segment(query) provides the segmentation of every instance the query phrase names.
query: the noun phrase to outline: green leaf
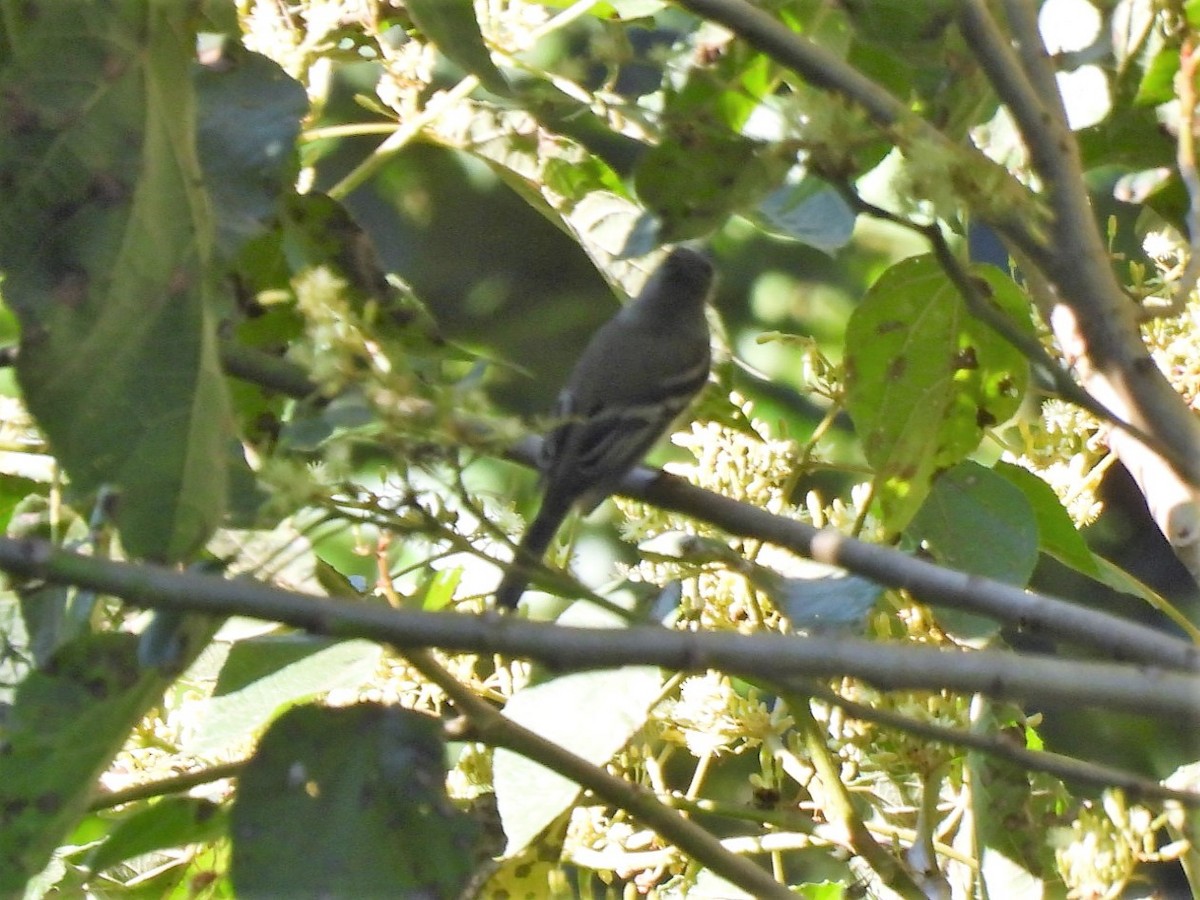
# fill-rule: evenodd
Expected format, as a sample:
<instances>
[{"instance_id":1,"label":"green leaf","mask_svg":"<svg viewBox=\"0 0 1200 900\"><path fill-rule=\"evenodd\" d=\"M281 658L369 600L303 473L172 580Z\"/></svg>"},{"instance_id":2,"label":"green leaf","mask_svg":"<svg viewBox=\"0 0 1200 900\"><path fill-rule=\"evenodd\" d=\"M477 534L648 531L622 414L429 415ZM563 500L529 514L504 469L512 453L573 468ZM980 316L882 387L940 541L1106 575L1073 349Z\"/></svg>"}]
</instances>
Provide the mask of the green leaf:
<instances>
[{"instance_id":1,"label":"green leaf","mask_svg":"<svg viewBox=\"0 0 1200 900\"><path fill-rule=\"evenodd\" d=\"M223 54L219 65L200 67L195 76L198 110L197 151L211 195L216 221L216 246L225 258L232 258L248 239L260 233L266 221L276 212L279 198L293 183L297 166L294 150L301 120L308 110L308 100L303 86L287 75L277 63L259 54L248 52L238 47Z\"/></svg>"},{"instance_id":2,"label":"green leaf","mask_svg":"<svg viewBox=\"0 0 1200 900\"><path fill-rule=\"evenodd\" d=\"M736 135L696 135L691 138L664 141L645 156L637 169L636 181L639 196L660 221L659 241L672 242L701 237L718 228L735 212L756 206L780 179L786 170L787 160L771 155L767 147Z\"/></svg>"},{"instance_id":3,"label":"green leaf","mask_svg":"<svg viewBox=\"0 0 1200 900\"><path fill-rule=\"evenodd\" d=\"M847 408L862 441L865 454L875 471L885 521L890 529L902 530L927 496L934 473L962 461L977 447L985 429L1014 415L1028 382L1028 366L1022 354L968 314L964 301L931 255L906 259L887 270L870 289L847 323L845 342ZM996 306L1021 327L1028 327L1028 311L1020 292L1004 274L989 266L972 270Z\"/></svg>"},{"instance_id":4,"label":"green leaf","mask_svg":"<svg viewBox=\"0 0 1200 900\"><path fill-rule=\"evenodd\" d=\"M1129 594L1143 600L1150 606L1172 620L1176 625L1191 641L1200 644L1200 628L1172 602L1149 586L1119 566L1101 556L1093 556L1099 570L1095 578L1116 591Z\"/></svg>"},{"instance_id":5,"label":"green leaf","mask_svg":"<svg viewBox=\"0 0 1200 900\"><path fill-rule=\"evenodd\" d=\"M547 134L529 114L463 101L463 115L439 118L433 125L431 134L445 145L469 154L488 164L513 190L549 219L574 234L593 259L606 262L628 245L642 210L630 199L622 181L601 159L570 138ZM632 266L621 262L601 267L608 274L634 275Z\"/></svg>"},{"instance_id":6,"label":"green leaf","mask_svg":"<svg viewBox=\"0 0 1200 900\"><path fill-rule=\"evenodd\" d=\"M610 0L610 2L598 2L592 5L587 11L588 15L605 20L615 18L628 20L648 17L658 12L670 4L666 0ZM577 0L549 0L544 4L551 7L564 8L574 5Z\"/></svg>"},{"instance_id":7,"label":"green leaf","mask_svg":"<svg viewBox=\"0 0 1200 900\"><path fill-rule=\"evenodd\" d=\"M981 854L980 877L986 885L989 896L1006 897L1039 897L1046 896L1046 885L1044 879L1036 875L1019 862L991 847L984 847Z\"/></svg>"},{"instance_id":8,"label":"green leaf","mask_svg":"<svg viewBox=\"0 0 1200 900\"><path fill-rule=\"evenodd\" d=\"M21 503L32 494L45 492L45 487L37 481L28 478L6 474L0 477L0 533L7 533L9 524Z\"/></svg>"},{"instance_id":9,"label":"green leaf","mask_svg":"<svg viewBox=\"0 0 1200 900\"><path fill-rule=\"evenodd\" d=\"M131 634L107 633L75 640L59 648L43 670L30 673L18 687L13 706L7 713L0 764L0 896L23 889L26 880L42 870L61 840L83 814L92 796L95 781L124 743L130 729L162 692L163 681L154 672L140 672L135 664L137 637Z\"/></svg>"},{"instance_id":10,"label":"green leaf","mask_svg":"<svg viewBox=\"0 0 1200 900\"><path fill-rule=\"evenodd\" d=\"M849 244L857 216L837 191L818 178L808 176L794 182L790 181L770 193L751 217L764 231L775 236L795 240L829 253Z\"/></svg>"},{"instance_id":11,"label":"green leaf","mask_svg":"<svg viewBox=\"0 0 1200 900\"><path fill-rule=\"evenodd\" d=\"M1030 773L1013 764L976 751L966 753L966 776L971 786L967 796L974 821L971 837L980 861L981 876L985 879L989 897L1044 897L1041 879L1055 876L1053 846L1045 839L1044 822L1053 815L1052 810L1066 798L1061 785L1031 780ZM972 725L980 733L996 734L1003 727L996 719L997 709L987 706Z\"/></svg>"},{"instance_id":12,"label":"green leaf","mask_svg":"<svg viewBox=\"0 0 1200 900\"><path fill-rule=\"evenodd\" d=\"M956 12L955 4L950 0L926 0L916 4L908 0L845 0L844 6L856 31L864 40L911 53L915 51L926 51L935 48L944 31L953 24Z\"/></svg>"},{"instance_id":13,"label":"green leaf","mask_svg":"<svg viewBox=\"0 0 1200 900\"><path fill-rule=\"evenodd\" d=\"M1100 572L1094 556L1051 487L1033 473L1016 465L1000 462L994 469L995 474L1010 482L1024 494L1036 517L1040 549L1064 564L1086 575L1096 578Z\"/></svg>"},{"instance_id":14,"label":"green leaf","mask_svg":"<svg viewBox=\"0 0 1200 900\"><path fill-rule=\"evenodd\" d=\"M435 44L448 59L479 78L480 83L493 93L504 96L510 93L510 86L504 75L493 63L476 18L472 0L407 0L405 7L415 23L429 40Z\"/></svg>"},{"instance_id":15,"label":"green leaf","mask_svg":"<svg viewBox=\"0 0 1200 900\"><path fill-rule=\"evenodd\" d=\"M998 463L994 472L1009 481L1022 491L1031 505L1037 519L1040 549L1065 565L1117 591L1140 598L1172 620L1191 640L1200 641L1200 630L1174 605L1164 597L1123 569L1093 553L1061 504L1052 488L1034 474L1018 466L1006 463Z\"/></svg>"},{"instance_id":16,"label":"green leaf","mask_svg":"<svg viewBox=\"0 0 1200 900\"><path fill-rule=\"evenodd\" d=\"M1021 491L1008 481L976 463L968 461L938 475L929 495L909 525L906 534L925 545L938 563L953 569L1022 586L1028 582L1038 560L1038 530L1033 510ZM994 619L955 609L938 609L938 620L942 627L959 639L981 641L992 638L1001 628Z\"/></svg>"},{"instance_id":17,"label":"green leaf","mask_svg":"<svg viewBox=\"0 0 1200 900\"><path fill-rule=\"evenodd\" d=\"M0 66L0 118L7 126L0 148L0 266L5 272L5 296L21 322L21 344L17 370L26 400L77 490L89 492L110 484L122 493L116 518L129 553L164 560L186 559L205 542L220 520L226 495L226 446L231 434L227 398L216 352L210 262L213 227L195 147L195 109L190 64L195 48L185 5L123 0L112 4L47 3L10 10L0 42L10 51Z\"/></svg>"},{"instance_id":18,"label":"green leaf","mask_svg":"<svg viewBox=\"0 0 1200 900\"><path fill-rule=\"evenodd\" d=\"M1155 106L1175 98L1175 79L1180 67L1180 50L1176 47L1166 47L1158 52L1148 66L1139 84L1134 103L1146 106Z\"/></svg>"},{"instance_id":19,"label":"green leaf","mask_svg":"<svg viewBox=\"0 0 1200 900\"><path fill-rule=\"evenodd\" d=\"M927 498L907 529L910 536L926 544L939 562L957 570L1021 586L1026 584L1036 565L1038 553L1038 530L1033 508L1020 489L1007 480L975 462L967 461L939 474Z\"/></svg>"},{"instance_id":20,"label":"green leaf","mask_svg":"<svg viewBox=\"0 0 1200 900\"><path fill-rule=\"evenodd\" d=\"M94 872L100 872L109 867L141 855L162 849L212 841L225 835L227 817L221 807L211 801L192 797L167 797L144 809L138 811L119 822L107 839L92 850L85 859L85 865Z\"/></svg>"},{"instance_id":21,"label":"green leaf","mask_svg":"<svg viewBox=\"0 0 1200 900\"><path fill-rule=\"evenodd\" d=\"M423 588L420 608L427 611L434 611L445 609L453 599L454 593L461 580L463 573L463 568L458 566L434 572Z\"/></svg>"},{"instance_id":22,"label":"green leaf","mask_svg":"<svg viewBox=\"0 0 1200 900\"><path fill-rule=\"evenodd\" d=\"M635 176L638 196L660 222L659 241L670 242L703 236L719 227L732 213L755 208L784 177L794 162L794 153L785 146L764 144L741 135L738 131L759 99L751 93L752 106L739 80L703 69L693 69L682 89L669 97L663 115L664 137L639 163Z\"/></svg>"},{"instance_id":23,"label":"green leaf","mask_svg":"<svg viewBox=\"0 0 1200 900\"><path fill-rule=\"evenodd\" d=\"M571 96L549 81L531 80L520 85L518 100L524 109L549 131L569 139L585 148L607 167L623 174L629 172L646 148L644 144L632 137L613 130L608 119L599 115L577 97ZM613 179L613 187L623 191L618 179ZM546 187L558 190L548 179ZM575 191L560 191L573 197ZM570 172L563 172L563 176L570 178Z\"/></svg>"},{"instance_id":24,"label":"green leaf","mask_svg":"<svg viewBox=\"0 0 1200 900\"><path fill-rule=\"evenodd\" d=\"M359 640L338 642L301 634L288 634L249 638L233 644L221 669L213 695L208 701L190 747L198 752L211 752L255 733L283 707L339 687L357 688L370 678L376 667L382 651L377 644Z\"/></svg>"},{"instance_id":25,"label":"green leaf","mask_svg":"<svg viewBox=\"0 0 1200 900\"><path fill-rule=\"evenodd\" d=\"M648 709L657 696L663 679L659 669L650 667L627 667L611 671L571 674L515 693L504 709L505 716L596 765L604 765L643 726ZM497 805L507 839L506 856L511 856L523 849L572 804L581 789L576 783L510 751L498 748L494 755L493 776Z\"/></svg>"},{"instance_id":26,"label":"green leaf","mask_svg":"<svg viewBox=\"0 0 1200 900\"><path fill-rule=\"evenodd\" d=\"M346 708L294 707L267 731L241 777L232 815L233 848L231 874L238 896L246 898L449 897L460 895L470 871L478 832L474 824L451 805L444 791L445 770L439 722L434 718L396 707L365 704Z\"/></svg>"}]
</instances>

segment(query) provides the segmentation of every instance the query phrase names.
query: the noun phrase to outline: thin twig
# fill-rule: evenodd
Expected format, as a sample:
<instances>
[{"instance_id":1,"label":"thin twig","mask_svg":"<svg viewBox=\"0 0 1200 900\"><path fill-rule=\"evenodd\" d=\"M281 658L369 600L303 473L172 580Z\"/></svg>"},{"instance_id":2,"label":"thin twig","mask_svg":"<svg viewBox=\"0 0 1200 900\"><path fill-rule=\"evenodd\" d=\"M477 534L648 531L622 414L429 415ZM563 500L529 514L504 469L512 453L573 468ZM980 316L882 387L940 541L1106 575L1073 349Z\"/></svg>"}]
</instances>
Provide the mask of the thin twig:
<instances>
[{"instance_id":1,"label":"thin twig","mask_svg":"<svg viewBox=\"0 0 1200 900\"><path fill-rule=\"evenodd\" d=\"M829 750L823 729L819 728L804 695L785 692L782 696L796 722L807 757L815 770L821 786L823 801L822 810L846 835L849 843L857 854L869 863L876 874L890 887L903 895L921 898L925 896L913 880L911 873L877 841L864 824L847 789L841 779L841 764Z\"/></svg>"},{"instance_id":2,"label":"thin twig","mask_svg":"<svg viewBox=\"0 0 1200 900\"><path fill-rule=\"evenodd\" d=\"M243 761L210 766L206 768L159 780L136 785L120 790L99 794L92 801L88 808L91 813L143 800L185 792L196 786L239 776L248 762Z\"/></svg>"},{"instance_id":3,"label":"thin twig","mask_svg":"<svg viewBox=\"0 0 1200 900\"><path fill-rule=\"evenodd\" d=\"M1160 783L1127 771L1081 760L1048 751L1032 751L999 737L920 721L890 710L876 708L850 700L823 686L810 682L791 688L809 692L812 696L839 707L853 718L879 724L930 740L979 751L993 757L1010 761L1028 770L1045 772L1068 782L1098 786L1120 787L1134 796L1158 800L1174 800L1193 808L1200 807L1200 794L1166 787Z\"/></svg>"}]
</instances>

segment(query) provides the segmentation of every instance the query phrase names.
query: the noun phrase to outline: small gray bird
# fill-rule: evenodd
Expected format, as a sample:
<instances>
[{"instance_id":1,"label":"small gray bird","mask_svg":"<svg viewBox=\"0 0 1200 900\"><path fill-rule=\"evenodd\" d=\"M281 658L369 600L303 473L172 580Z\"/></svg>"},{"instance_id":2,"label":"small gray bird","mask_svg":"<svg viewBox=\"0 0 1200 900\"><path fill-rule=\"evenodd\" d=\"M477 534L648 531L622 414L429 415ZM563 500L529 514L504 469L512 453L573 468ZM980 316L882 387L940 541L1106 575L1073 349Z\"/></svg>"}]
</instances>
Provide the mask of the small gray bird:
<instances>
[{"instance_id":1,"label":"small gray bird","mask_svg":"<svg viewBox=\"0 0 1200 900\"><path fill-rule=\"evenodd\" d=\"M685 410L707 382L710 366L710 340L705 308L715 285L715 270L707 256L681 246L672 251L650 277L639 295L593 335L559 396L555 416L557 423L544 439L540 463L544 494L540 510L521 540L516 557L496 590L497 606L514 609L527 585L529 568L539 562L566 516L576 505L585 515L602 502Z\"/></svg>"}]
</instances>

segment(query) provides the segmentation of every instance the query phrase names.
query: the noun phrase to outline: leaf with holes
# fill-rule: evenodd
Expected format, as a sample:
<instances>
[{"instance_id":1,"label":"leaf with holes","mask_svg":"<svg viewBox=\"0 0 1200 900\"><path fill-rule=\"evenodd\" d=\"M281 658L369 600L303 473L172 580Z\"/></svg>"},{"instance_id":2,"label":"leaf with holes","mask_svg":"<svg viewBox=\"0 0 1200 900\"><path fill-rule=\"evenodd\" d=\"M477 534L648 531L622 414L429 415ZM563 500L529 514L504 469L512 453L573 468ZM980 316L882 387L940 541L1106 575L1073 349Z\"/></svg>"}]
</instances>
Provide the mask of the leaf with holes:
<instances>
[{"instance_id":1,"label":"leaf with holes","mask_svg":"<svg viewBox=\"0 0 1200 900\"><path fill-rule=\"evenodd\" d=\"M977 448L985 429L1013 416L1028 384L1028 366L1022 354L969 314L964 300L931 255L907 259L887 270L868 292L848 323L845 347L847 409L860 436L867 459L873 467L884 519L890 530L901 531L926 498L934 474L961 461ZM1029 328L1028 311L1016 286L998 269L982 266L972 270L979 291L1022 328Z\"/></svg>"}]
</instances>

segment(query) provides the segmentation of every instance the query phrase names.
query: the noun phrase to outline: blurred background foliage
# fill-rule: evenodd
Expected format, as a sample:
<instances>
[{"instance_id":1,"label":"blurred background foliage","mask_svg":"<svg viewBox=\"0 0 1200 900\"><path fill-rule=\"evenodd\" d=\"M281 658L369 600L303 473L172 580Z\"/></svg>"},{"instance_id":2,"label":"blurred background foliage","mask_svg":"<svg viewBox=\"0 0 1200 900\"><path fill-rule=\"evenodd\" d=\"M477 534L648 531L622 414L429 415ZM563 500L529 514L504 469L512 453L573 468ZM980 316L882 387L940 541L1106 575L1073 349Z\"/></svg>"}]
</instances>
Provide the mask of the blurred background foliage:
<instances>
[{"instance_id":1,"label":"blurred background foliage","mask_svg":"<svg viewBox=\"0 0 1200 900\"><path fill-rule=\"evenodd\" d=\"M1099 423L1049 399L1050 386L964 311L917 230L933 222L994 292L1019 328L1041 327L975 206L1038 218L1024 151L945 2L785 0L754 4L886 88L955 144L978 146L1007 169L963 168L938 144L905 155L857 110L678 5L654 0L350 0L60 3L1 3L0 265L6 270L0 336L21 346L7 357L0 511L8 536L40 536L85 552L243 575L348 601L476 614L537 495L534 474L502 458L510 442L541 425L585 340L633 290L660 244L702 240L720 269L716 372L693 426L654 453L696 483L778 513L931 554L935 560L1193 635L1200 594L1150 518L1134 483L1101 447ZM332 641L254 620L151 615L89 591L17 582L2 603L5 754L0 771L0 896L357 896L741 894L623 812L472 736L446 742L443 726L467 705L421 661L364 641ZM834 704L711 673L686 678L639 668L564 677L504 658L448 655L440 662L469 693L676 803L710 832L756 854L805 895L1108 896L1179 890L1197 862L1183 814L1097 787L1081 787L844 715ZM1038 7L1115 271L1136 297L1165 298L1180 275L1188 197L1175 166L1181 50L1200 34L1197 4L1050 0ZM824 581L786 554L623 499L570 531L556 557L586 585L637 597L682 628L792 630L828 618L875 639L1075 652L920 603L860 579ZM839 678L841 697L926 724L952 725L1164 779L1200 756L1194 724L1088 710L1031 709L943 692L883 692ZM893 469L869 456L851 424L896 426L895 400L860 374L881 360L926 369L962 334L990 381L963 376L940 406L899 411L933 431L967 402L969 419ZM1196 404L1195 298L1182 316L1148 334L1184 398ZM891 314L915 331L927 312L944 331L887 359L871 328ZM530 595L530 617L596 625L598 616L548 592ZM846 833L858 821L884 851L874 858ZM584 591L563 574L564 597Z\"/></svg>"}]
</instances>

